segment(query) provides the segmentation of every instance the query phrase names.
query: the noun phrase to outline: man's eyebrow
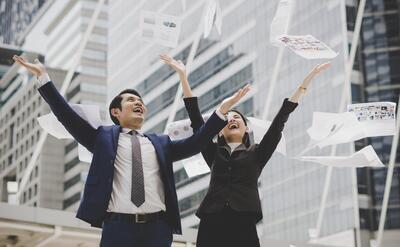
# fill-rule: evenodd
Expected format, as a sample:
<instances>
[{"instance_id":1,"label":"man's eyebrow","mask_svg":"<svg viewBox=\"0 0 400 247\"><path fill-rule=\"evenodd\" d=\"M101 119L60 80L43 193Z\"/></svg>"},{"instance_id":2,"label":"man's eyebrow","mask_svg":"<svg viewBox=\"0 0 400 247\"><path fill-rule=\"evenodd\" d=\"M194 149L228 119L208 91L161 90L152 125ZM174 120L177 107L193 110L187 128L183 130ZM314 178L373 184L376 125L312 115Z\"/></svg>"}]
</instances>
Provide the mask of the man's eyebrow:
<instances>
[{"instance_id":1,"label":"man's eyebrow","mask_svg":"<svg viewBox=\"0 0 400 247\"><path fill-rule=\"evenodd\" d=\"M128 96L127 99L132 99L139 100L139 101L143 102L142 98L133 96Z\"/></svg>"}]
</instances>

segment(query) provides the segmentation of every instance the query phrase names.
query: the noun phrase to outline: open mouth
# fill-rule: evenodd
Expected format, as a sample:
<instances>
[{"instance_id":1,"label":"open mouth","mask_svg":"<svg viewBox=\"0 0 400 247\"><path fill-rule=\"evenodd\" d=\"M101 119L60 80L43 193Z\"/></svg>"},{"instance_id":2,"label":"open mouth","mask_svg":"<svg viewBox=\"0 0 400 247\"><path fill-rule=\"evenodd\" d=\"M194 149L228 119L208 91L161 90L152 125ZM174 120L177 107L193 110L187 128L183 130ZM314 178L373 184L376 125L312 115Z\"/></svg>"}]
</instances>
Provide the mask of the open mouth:
<instances>
[{"instance_id":1,"label":"open mouth","mask_svg":"<svg viewBox=\"0 0 400 247\"><path fill-rule=\"evenodd\" d=\"M133 109L133 112L140 114L143 114L144 113L144 109L141 107L137 107Z\"/></svg>"},{"instance_id":2,"label":"open mouth","mask_svg":"<svg viewBox=\"0 0 400 247\"><path fill-rule=\"evenodd\" d=\"M228 125L228 129L231 130L238 129L239 127L240 126L236 123L234 122Z\"/></svg>"}]
</instances>

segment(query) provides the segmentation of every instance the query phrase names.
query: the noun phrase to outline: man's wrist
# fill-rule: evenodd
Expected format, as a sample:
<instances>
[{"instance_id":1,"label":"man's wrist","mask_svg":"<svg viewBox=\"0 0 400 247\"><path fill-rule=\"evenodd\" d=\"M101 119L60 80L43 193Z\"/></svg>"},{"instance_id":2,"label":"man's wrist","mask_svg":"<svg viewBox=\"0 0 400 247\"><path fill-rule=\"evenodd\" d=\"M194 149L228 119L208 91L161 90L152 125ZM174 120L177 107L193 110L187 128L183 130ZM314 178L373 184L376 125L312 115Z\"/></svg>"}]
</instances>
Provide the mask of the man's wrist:
<instances>
[{"instance_id":1,"label":"man's wrist","mask_svg":"<svg viewBox=\"0 0 400 247\"><path fill-rule=\"evenodd\" d=\"M41 86L45 84L50 81L51 81L51 80L47 72L45 72L43 73L37 77L38 82Z\"/></svg>"}]
</instances>

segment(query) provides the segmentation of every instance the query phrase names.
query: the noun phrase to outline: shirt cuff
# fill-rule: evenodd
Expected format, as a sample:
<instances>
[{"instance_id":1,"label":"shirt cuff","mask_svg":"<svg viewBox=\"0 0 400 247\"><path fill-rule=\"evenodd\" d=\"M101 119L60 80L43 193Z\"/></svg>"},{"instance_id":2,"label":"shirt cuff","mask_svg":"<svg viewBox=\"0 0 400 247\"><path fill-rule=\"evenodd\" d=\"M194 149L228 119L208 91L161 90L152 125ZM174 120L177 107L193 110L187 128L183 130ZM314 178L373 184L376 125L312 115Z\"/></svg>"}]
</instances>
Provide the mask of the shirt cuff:
<instances>
[{"instance_id":1,"label":"shirt cuff","mask_svg":"<svg viewBox=\"0 0 400 247\"><path fill-rule=\"evenodd\" d=\"M43 74L37 78L37 82L39 86L42 86L48 82L51 81L49 76L48 73L45 73Z\"/></svg>"},{"instance_id":2,"label":"shirt cuff","mask_svg":"<svg viewBox=\"0 0 400 247\"><path fill-rule=\"evenodd\" d=\"M227 121L227 117L221 112L219 108L215 111L217 115L217 116L221 118L222 120Z\"/></svg>"}]
</instances>

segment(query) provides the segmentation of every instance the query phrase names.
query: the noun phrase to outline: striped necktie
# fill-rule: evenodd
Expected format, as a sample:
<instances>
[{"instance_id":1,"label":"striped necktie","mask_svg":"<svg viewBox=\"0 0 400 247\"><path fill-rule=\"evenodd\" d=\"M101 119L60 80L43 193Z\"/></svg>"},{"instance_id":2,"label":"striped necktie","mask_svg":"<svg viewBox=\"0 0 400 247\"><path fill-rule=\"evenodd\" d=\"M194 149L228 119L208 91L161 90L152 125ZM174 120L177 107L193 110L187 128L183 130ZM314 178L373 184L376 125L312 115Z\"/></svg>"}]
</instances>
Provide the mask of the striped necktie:
<instances>
[{"instance_id":1,"label":"striped necktie","mask_svg":"<svg viewBox=\"0 0 400 247\"><path fill-rule=\"evenodd\" d=\"M131 200L135 206L140 207L145 201L144 179L141 153L141 149L137 131L132 130L128 133L132 135L131 137L132 149L132 177L131 196Z\"/></svg>"}]
</instances>

